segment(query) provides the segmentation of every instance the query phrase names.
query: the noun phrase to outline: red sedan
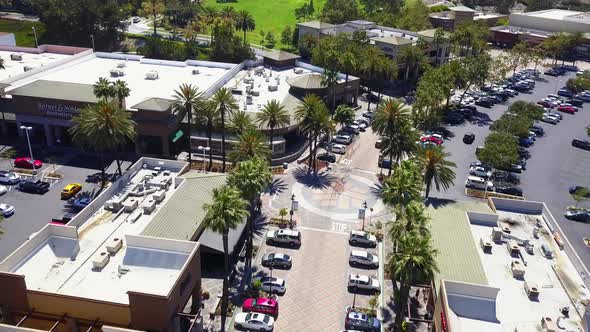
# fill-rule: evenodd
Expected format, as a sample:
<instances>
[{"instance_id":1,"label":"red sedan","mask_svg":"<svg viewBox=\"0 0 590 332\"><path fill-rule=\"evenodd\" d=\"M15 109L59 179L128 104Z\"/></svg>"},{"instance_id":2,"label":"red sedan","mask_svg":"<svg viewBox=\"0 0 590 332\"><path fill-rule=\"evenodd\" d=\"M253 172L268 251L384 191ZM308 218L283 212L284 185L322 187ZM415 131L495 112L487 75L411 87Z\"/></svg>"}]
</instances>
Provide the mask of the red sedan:
<instances>
[{"instance_id":1,"label":"red sedan","mask_svg":"<svg viewBox=\"0 0 590 332\"><path fill-rule=\"evenodd\" d=\"M277 301L273 299L265 298L247 298L243 303L242 310L245 312L253 312L267 314L272 316L277 317L279 312L279 305Z\"/></svg>"},{"instance_id":2,"label":"red sedan","mask_svg":"<svg viewBox=\"0 0 590 332\"><path fill-rule=\"evenodd\" d=\"M32 161L31 158L27 157L21 157L15 159L14 166L18 168L40 169L43 165L42 161L38 160L36 160Z\"/></svg>"},{"instance_id":3,"label":"red sedan","mask_svg":"<svg viewBox=\"0 0 590 332\"><path fill-rule=\"evenodd\" d=\"M573 114L578 110L575 107L571 106L566 106L562 105L557 108L559 111L571 114Z\"/></svg>"},{"instance_id":4,"label":"red sedan","mask_svg":"<svg viewBox=\"0 0 590 332\"><path fill-rule=\"evenodd\" d=\"M441 139L437 137L428 135L420 138L420 141L423 142L431 142L437 144L435 145L439 145L443 144L444 141Z\"/></svg>"}]
</instances>

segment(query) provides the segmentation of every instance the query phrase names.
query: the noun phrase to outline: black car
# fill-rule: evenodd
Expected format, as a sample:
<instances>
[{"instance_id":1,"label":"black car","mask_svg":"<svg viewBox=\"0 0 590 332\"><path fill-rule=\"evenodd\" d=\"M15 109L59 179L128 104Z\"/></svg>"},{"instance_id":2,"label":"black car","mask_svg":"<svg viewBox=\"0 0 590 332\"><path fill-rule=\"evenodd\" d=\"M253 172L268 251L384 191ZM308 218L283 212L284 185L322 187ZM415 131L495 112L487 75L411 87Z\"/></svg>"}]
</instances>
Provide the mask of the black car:
<instances>
[{"instance_id":1,"label":"black car","mask_svg":"<svg viewBox=\"0 0 590 332\"><path fill-rule=\"evenodd\" d=\"M19 189L24 192L40 194L43 194L49 191L50 184L46 182L40 181L42 180L38 180L34 182L32 181L23 181L19 183Z\"/></svg>"},{"instance_id":2,"label":"black car","mask_svg":"<svg viewBox=\"0 0 590 332\"><path fill-rule=\"evenodd\" d=\"M56 217L52 218L51 222L55 223L66 224L72 219L74 218L76 214L74 213L68 212L59 217Z\"/></svg>"},{"instance_id":3,"label":"black car","mask_svg":"<svg viewBox=\"0 0 590 332\"><path fill-rule=\"evenodd\" d=\"M331 163L335 163L336 161L336 155L332 153L322 153L317 156L317 158L318 160L330 162Z\"/></svg>"},{"instance_id":4,"label":"black car","mask_svg":"<svg viewBox=\"0 0 590 332\"><path fill-rule=\"evenodd\" d=\"M518 151L519 157L525 159L529 159L531 156L529 151L525 148L521 146L518 146Z\"/></svg>"},{"instance_id":5,"label":"black car","mask_svg":"<svg viewBox=\"0 0 590 332\"><path fill-rule=\"evenodd\" d=\"M544 72L545 75L553 76L555 77L560 75L561 74L557 71L553 69L550 69Z\"/></svg>"},{"instance_id":6,"label":"black car","mask_svg":"<svg viewBox=\"0 0 590 332\"><path fill-rule=\"evenodd\" d=\"M568 99L566 102L574 106L579 107L583 107L584 103L584 101L580 99L576 98L570 98L572 99Z\"/></svg>"},{"instance_id":7,"label":"black car","mask_svg":"<svg viewBox=\"0 0 590 332\"><path fill-rule=\"evenodd\" d=\"M588 188L583 186L579 186L575 185L577 186L570 186L568 189L569 193L573 195L574 194L580 190L582 189L586 189L586 192L585 197L590 197L590 190L588 190Z\"/></svg>"},{"instance_id":8,"label":"black car","mask_svg":"<svg viewBox=\"0 0 590 332\"><path fill-rule=\"evenodd\" d=\"M590 212L583 210L568 210L564 215L567 219L576 221L585 222L590 222Z\"/></svg>"},{"instance_id":9,"label":"black car","mask_svg":"<svg viewBox=\"0 0 590 332\"><path fill-rule=\"evenodd\" d=\"M586 140L577 139L573 139L571 143L572 146L575 147L586 150L590 151L590 142Z\"/></svg>"},{"instance_id":10,"label":"black car","mask_svg":"<svg viewBox=\"0 0 590 332\"><path fill-rule=\"evenodd\" d=\"M493 106L494 104L493 100L487 97L483 97L485 98L480 98L476 101L475 102L476 105L489 108Z\"/></svg>"},{"instance_id":11,"label":"black car","mask_svg":"<svg viewBox=\"0 0 590 332\"><path fill-rule=\"evenodd\" d=\"M520 184L520 179L519 175L516 174L511 172L506 171L496 170L493 174L491 179L493 182L505 187Z\"/></svg>"},{"instance_id":12,"label":"black car","mask_svg":"<svg viewBox=\"0 0 590 332\"><path fill-rule=\"evenodd\" d=\"M475 138L475 134L471 133L466 133L463 138L463 142L466 144L471 144L473 143Z\"/></svg>"},{"instance_id":13,"label":"black car","mask_svg":"<svg viewBox=\"0 0 590 332\"><path fill-rule=\"evenodd\" d=\"M543 136L544 134L544 129L541 127L537 125L534 125L529 129L538 136Z\"/></svg>"},{"instance_id":14,"label":"black car","mask_svg":"<svg viewBox=\"0 0 590 332\"><path fill-rule=\"evenodd\" d=\"M262 259L262 265L265 267L281 268L286 269L290 269L292 265L292 260L290 256L286 254L278 253L272 253L265 255Z\"/></svg>"},{"instance_id":15,"label":"black car","mask_svg":"<svg viewBox=\"0 0 590 332\"><path fill-rule=\"evenodd\" d=\"M501 186L496 186L495 188L496 192L509 195L518 196L523 196L523 192L521 188L512 186L505 187Z\"/></svg>"}]
</instances>

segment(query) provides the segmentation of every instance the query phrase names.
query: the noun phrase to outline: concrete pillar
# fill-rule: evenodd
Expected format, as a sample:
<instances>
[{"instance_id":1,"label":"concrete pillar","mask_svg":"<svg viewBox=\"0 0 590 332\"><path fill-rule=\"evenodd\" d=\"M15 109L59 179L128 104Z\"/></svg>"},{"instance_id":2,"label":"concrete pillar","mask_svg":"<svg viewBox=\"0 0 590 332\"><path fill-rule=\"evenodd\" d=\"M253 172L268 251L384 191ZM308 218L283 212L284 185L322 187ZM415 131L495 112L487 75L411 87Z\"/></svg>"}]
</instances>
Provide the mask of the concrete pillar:
<instances>
[{"instance_id":1,"label":"concrete pillar","mask_svg":"<svg viewBox=\"0 0 590 332\"><path fill-rule=\"evenodd\" d=\"M65 317L65 323L68 331L71 332L80 332L80 329L77 320L74 318L69 317Z\"/></svg>"},{"instance_id":2,"label":"concrete pillar","mask_svg":"<svg viewBox=\"0 0 590 332\"><path fill-rule=\"evenodd\" d=\"M53 137L52 127L50 125L46 124L45 123L44 128L46 138L46 142L47 146L53 146L54 142Z\"/></svg>"},{"instance_id":3,"label":"concrete pillar","mask_svg":"<svg viewBox=\"0 0 590 332\"><path fill-rule=\"evenodd\" d=\"M201 292L201 282L200 278L199 278L192 291L191 300L191 314L195 314L199 309L201 306L202 301Z\"/></svg>"}]
</instances>

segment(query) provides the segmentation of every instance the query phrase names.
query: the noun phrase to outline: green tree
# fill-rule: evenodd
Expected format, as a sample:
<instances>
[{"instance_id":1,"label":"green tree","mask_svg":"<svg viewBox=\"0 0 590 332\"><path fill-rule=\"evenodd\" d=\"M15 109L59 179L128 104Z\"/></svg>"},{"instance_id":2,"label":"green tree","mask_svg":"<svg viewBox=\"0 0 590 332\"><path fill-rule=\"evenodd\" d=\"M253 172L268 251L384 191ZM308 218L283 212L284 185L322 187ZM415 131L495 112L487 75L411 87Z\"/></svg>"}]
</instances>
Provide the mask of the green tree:
<instances>
[{"instance_id":1,"label":"green tree","mask_svg":"<svg viewBox=\"0 0 590 332\"><path fill-rule=\"evenodd\" d=\"M251 59L254 55L249 45L245 44L241 38L235 34L235 25L233 19L215 19L211 25L211 35L212 41L210 47L210 58L215 61L239 63L247 59ZM230 15L227 12L226 15Z\"/></svg>"},{"instance_id":2,"label":"green tree","mask_svg":"<svg viewBox=\"0 0 590 332\"><path fill-rule=\"evenodd\" d=\"M241 10L236 13L235 18L235 27L243 32L243 41L245 45L246 43L246 32L249 31L254 31L255 27L256 27L254 18L253 17L248 11L244 10Z\"/></svg>"},{"instance_id":3,"label":"green tree","mask_svg":"<svg viewBox=\"0 0 590 332\"><path fill-rule=\"evenodd\" d=\"M518 145L517 138L511 134L503 132L491 132L486 138L484 146L477 155L480 161L497 169L507 169L517 162L519 157L518 152Z\"/></svg>"},{"instance_id":4,"label":"green tree","mask_svg":"<svg viewBox=\"0 0 590 332\"><path fill-rule=\"evenodd\" d=\"M340 125L343 127L353 122L355 118L355 114L354 110L350 107L346 105L339 105L336 109L332 119L336 122L335 123Z\"/></svg>"},{"instance_id":5,"label":"green tree","mask_svg":"<svg viewBox=\"0 0 590 332\"><path fill-rule=\"evenodd\" d=\"M103 100L108 101L116 96L116 92L110 81L106 78L102 77L100 77L97 82L93 85L93 92L96 97Z\"/></svg>"},{"instance_id":6,"label":"green tree","mask_svg":"<svg viewBox=\"0 0 590 332\"><path fill-rule=\"evenodd\" d=\"M254 128L248 128L242 133L238 135L238 142L233 148L229 155L230 161L235 164L253 158L262 158L266 159L270 156L270 151L265 143L266 139L259 131Z\"/></svg>"},{"instance_id":7,"label":"green tree","mask_svg":"<svg viewBox=\"0 0 590 332\"><path fill-rule=\"evenodd\" d=\"M140 15L147 17L151 17L153 26L153 35L155 36L157 35L158 17L164 13L166 9L166 5L165 1L161 0L146 0L142 3L142 7L140 11Z\"/></svg>"},{"instance_id":8,"label":"green tree","mask_svg":"<svg viewBox=\"0 0 590 332\"><path fill-rule=\"evenodd\" d=\"M424 52L424 50L417 46L410 46L402 49L398 57L399 63L406 68L405 79L407 82L410 77L410 73L413 72L413 80L417 80L420 70L424 70L424 69L429 67L428 58Z\"/></svg>"},{"instance_id":9,"label":"green tree","mask_svg":"<svg viewBox=\"0 0 590 332\"><path fill-rule=\"evenodd\" d=\"M411 151L402 150L399 143L401 140L405 140L410 131L403 130L409 125L410 115L409 110L400 99L386 98L378 105L377 110L372 123L372 128L375 132L388 139L389 155L391 161L389 170L389 174L391 174L393 162L399 163L404 156L411 153Z\"/></svg>"},{"instance_id":10,"label":"green tree","mask_svg":"<svg viewBox=\"0 0 590 332\"><path fill-rule=\"evenodd\" d=\"M329 110L334 111L335 107L335 87L338 82L338 77L339 73L335 70L330 69L326 68L322 74L321 79L321 84L324 86L329 88L331 97L331 106Z\"/></svg>"},{"instance_id":11,"label":"green tree","mask_svg":"<svg viewBox=\"0 0 590 332\"><path fill-rule=\"evenodd\" d=\"M222 140L222 144L221 148L222 152L222 172L225 173L226 165L226 157L225 134L225 121L226 115L230 115L238 109L238 105L230 90L226 88L221 88L215 93L211 99L215 106L215 108L220 116L221 124Z\"/></svg>"},{"instance_id":12,"label":"green tree","mask_svg":"<svg viewBox=\"0 0 590 332\"><path fill-rule=\"evenodd\" d=\"M530 59L530 48L525 42L520 42L517 44L508 51L507 62L514 75L519 67L527 65Z\"/></svg>"},{"instance_id":13,"label":"green tree","mask_svg":"<svg viewBox=\"0 0 590 332\"><path fill-rule=\"evenodd\" d=\"M433 184L438 192L442 189L446 191L453 183L456 177L453 168L456 168L456 164L448 159L451 155L449 153L445 152L442 146L432 146L425 148L420 148L416 154L416 158L422 169L425 187L425 198L429 198L430 191Z\"/></svg>"},{"instance_id":14,"label":"green tree","mask_svg":"<svg viewBox=\"0 0 590 332\"><path fill-rule=\"evenodd\" d=\"M188 123L188 133L185 135L186 139L186 146L188 154L188 159L189 165L192 165L192 148L191 141L193 121L195 118L194 110L201 108L201 105L204 101L202 93L198 91L198 87L184 83L179 86L179 88L174 91L172 109L173 113L181 124L186 119Z\"/></svg>"},{"instance_id":15,"label":"green tree","mask_svg":"<svg viewBox=\"0 0 590 332\"><path fill-rule=\"evenodd\" d=\"M354 20L359 18L359 10L357 2L354 0L327 0L323 6L320 18L321 18L321 21L328 22L334 24L339 24L343 23L347 21Z\"/></svg>"},{"instance_id":16,"label":"green tree","mask_svg":"<svg viewBox=\"0 0 590 332\"><path fill-rule=\"evenodd\" d=\"M211 204L204 204L203 209L207 212L202 222L206 228L222 235L223 248L224 252L224 275L222 291L221 308L222 313L221 322L221 330L225 332L225 322L227 314L229 289L229 281L230 261L228 243L228 235L230 229L234 229L248 217L247 201L242 198L239 190L231 186L225 186L213 190L213 198Z\"/></svg>"},{"instance_id":17,"label":"green tree","mask_svg":"<svg viewBox=\"0 0 590 332\"><path fill-rule=\"evenodd\" d=\"M553 8L555 4L555 0L528 0L527 3L527 10L528 12L544 10Z\"/></svg>"},{"instance_id":18,"label":"green tree","mask_svg":"<svg viewBox=\"0 0 590 332\"><path fill-rule=\"evenodd\" d=\"M306 136L309 142L309 166L308 171L314 170L314 152L317 147L317 138L324 133L329 132L333 126L326 106L322 100L315 94L307 94L303 99L302 103L299 105L295 111L294 118L299 124L300 129ZM316 145L314 148L314 142Z\"/></svg>"},{"instance_id":19,"label":"green tree","mask_svg":"<svg viewBox=\"0 0 590 332\"><path fill-rule=\"evenodd\" d=\"M207 135L208 139L208 147L212 147L212 132L215 125L218 121L219 115L216 108L215 104L211 100L207 100L200 104L198 108L196 109L197 115L201 122L206 128ZM209 153L209 164L208 169L211 170L212 164L212 153Z\"/></svg>"},{"instance_id":20,"label":"green tree","mask_svg":"<svg viewBox=\"0 0 590 332\"><path fill-rule=\"evenodd\" d=\"M461 96L459 103L461 103L467 91L473 86L482 86L487 80L490 73L491 58L486 52L478 55L465 57L459 60L460 65L458 73L458 87L464 90L463 94Z\"/></svg>"},{"instance_id":21,"label":"green tree","mask_svg":"<svg viewBox=\"0 0 590 332\"><path fill-rule=\"evenodd\" d=\"M460 57L471 56L476 56L486 51L489 32L489 27L481 22L477 22L473 23L472 22L460 24L451 35L450 40L454 53Z\"/></svg>"},{"instance_id":22,"label":"green tree","mask_svg":"<svg viewBox=\"0 0 590 332\"><path fill-rule=\"evenodd\" d=\"M233 22L235 19L237 15L237 13L234 7L230 6L224 6L219 12L219 16L223 19L229 22Z\"/></svg>"},{"instance_id":23,"label":"green tree","mask_svg":"<svg viewBox=\"0 0 590 332\"><path fill-rule=\"evenodd\" d=\"M253 120L247 112L240 110L236 110L238 111L233 112L230 118L229 128L233 131L238 135L243 133L249 129L255 128L255 124L254 124Z\"/></svg>"},{"instance_id":24,"label":"green tree","mask_svg":"<svg viewBox=\"0 0 590 332\"><path fill-rule=\"evenodd\" d=\"M348 51L341 54L343 55L339 57L339 68L341 68L340 72L341 71L345 73L345 82L348 82L349 76L349 74L355 71L358 65L358 62L356 57L354 53L350 51Z\"/></svg>"},{"instance_id":25,"label":"green tree","mask_svg":"<svg viewBox=\"0 0 590 332\"><path fill-rule=\"evenodd\" d=\"M113 87L114 93L118 99L119 107L119 108L124 109L125 109L125 98L129 96L131 91L126 82L122 80L116 80L116 81L112 83Z\"/></svg>"},{"instance_id":26,"label":"green tree","mask_svg":"<svg viewBox=\"0 0 590 332\"><path fill-rule=\"evenodd\" d=\"M420 198L422 187L422 178L421 171L418 164L412 160L406 160L397 165L393 170L393 174L385 178L381 195L384 203L392 208L396 215L396 220L403 216L407 207L411 202L419 200Z\"/></svg>"},{"instance_id":27,"label":"green tree","mask_svg":"<svg viewBox=\"0 0 590 332\"><path fill-rule=\"evenodd\" d=\"M583 75L575 78L569 79L566 83L567 88L572 91L576 93L578 93L586 90L590 90L590 78L584 77Z\"/></svg>"},{"instance_id":28,"label":"green tree","mask_svg":"<svg viewBox=\"0 0 590 332\"><path fill-rule=\"evenodd\" d=\"M396 25L397 28L412 31L420 31L430 29L431 25L428 16L430 12L428 7L421 1L408 1L401 10L401 14L397 24Z\"/></svg>"},{"instance_id":29,"label":"green tree","mask_svg":"<svg viewBox=\"0 0 590 332\"><path fill-rule=\"evenodd\" d=\"M285 26L281 33L281 42L284 46L288 46L291 45L292 38L293 32L291 28L292 27L288 25L286 26Z\"/></svg>"},{"instance_id":30,"label":"green tree","mask_svg":"<svg viewBox=\"0 0 590 332\"><path fill-rule=\"evenodd\" d=\"M572 194L571 195L572 197L576 202L575 208L577 208L580 202L588 200L588 199L590 196L590 191L587 189L589 188L581 187L583 188L579 188Z\"/></svg>"},{"instance_id":31,"label":"green tree","mask_svg":"<svg viewBox=\"0 0 590 332\"><path fill-rule=\"evenodd\" d=\"M264 39L265 42L264 43L267 48L271 48L272 50L276 44L276 40L273 33L270 30L266 35Z\"/></svg>"},{"instance_id":32,"label":"green tree","mask_svg":"<svg viewBox=\"0 0 590 332\"><path fill-rule=\"evenodd\" d=\"M269 147L272 158L273 148L274 130L278 127L285 126L289 125L290 121L290 117L289 113L285 108L279 101L273 99L273 100L267 102L261 111L257 113L256 118L257 123L261 129L265 128L269 128L270 132L270 140Z\"/></svg>"},{"instance_id":33,"label":"green tree","mask_svg":"<svg viewBox=\"0 0 590 332\"><path fill-rule=\"evenodd\" d=\"M9 149L4 150L0 155L1 158L5 159L10 166L13 171L14 169L14 165L11 160L12 159L14 159L17 153L16 149L12 148L7 148Z\"/></svg>"},{"instance_id":34,"label":"green tree","mask_svg":"<svg viewBox=\"0 0 590 332\"><path fill-rule=\"evenodd\" d=\"M131 114L103 100L96 104L88 106L82 109L79 114L72 118L73 125L68 131L72 136L72 140L78 145L86 149L90 149L100 154L101 164L101 188L103 188L105 183L105 175L104 154L117 151L129 141L135 140L136 133L135 130L136 123L131 119Z\"/></svg>"}]
</instances>

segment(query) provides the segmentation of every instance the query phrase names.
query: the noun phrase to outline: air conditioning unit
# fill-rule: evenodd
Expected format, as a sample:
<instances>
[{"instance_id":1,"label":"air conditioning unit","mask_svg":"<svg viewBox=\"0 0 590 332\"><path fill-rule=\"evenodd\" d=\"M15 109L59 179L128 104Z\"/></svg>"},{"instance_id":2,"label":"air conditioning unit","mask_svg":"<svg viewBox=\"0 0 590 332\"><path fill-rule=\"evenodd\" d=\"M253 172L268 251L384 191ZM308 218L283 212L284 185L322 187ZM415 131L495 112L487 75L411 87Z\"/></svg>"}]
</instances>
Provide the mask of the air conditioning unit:
<instances>
[{"instance_id":1,"label":"air conditioning unit","mask_svg":"<svg viewBox=\"0 0 590 332\"><path fill-rule=\"evenodd\" d=\"M92 263L94 268L99 269L103 269L108 263L110 259L110 254L106 251L101 251L94 255L92 259Z\"/></svg>"},{"instance_id":2,"label":"air conditioning unit","mask_svg":"<svg viewBox=\"0 0 590 332\"><path fill-rule=\"evenodd\" d=\"M492 230L492 239L494 242L498 242L502 241L503 233L501 229L502 228L496 227L495 226Z\"/></svg>"},{"instance_id":3,"label":"air conditioning unit","mask_svg":"<svg viewBox=\"0 0 590 332\"><path fill-rule=\"evenodd\" d=\"M480 240L480 245L484 253L492 253L492 243L489 238L485 237L481 237Z\"/></svg>"},{"instance_id":4,"label":"air conditioning unit","mask_svg":"<svg viewBox=\"0 0 590 332\"><path fill-rule=\"evenodd\" d=\"M161 202L165 199L166 195L166 191L164 190L159 190L155 192L152 197L153 197L157 204Z\"/></svg>"},{"instance_id":5,"label":"air conditioning unit","mask_svg":"<svg viewBox=\"0 0 590 332\"><path fill-rule=\"evenodd\" d=\"M509 254L513 257L519 257L520 253L520 249L516 241L512 240L506 243L506 246Z\"/></svg>"},{"instance_id":6,"label":"air conditioning unit","mask_svg":"<svg viewBox=\"0 0 590 332\"><path fill-rule=\"evenodd\" d=\"M115 254L122 248L123 243L122 239L118 238L113 238L108 242L106 246L107 252L114 255Z\"/></svg>"},{"instance_id":7,"label":"air conditioning unit","mask_svg":"<svg viewBox=\"0 0 590 332\"><path fill-rule=\"evenodd\" d=\"M10 55L11 60L16 61L22 61L22 56L23 55L14 53Z\"/></svg>"},{"instance_id":8,"label":"air conditioning unit","mask_svg":"<svg viewBox=\"0 0 590 332\"><path fill-rule=\"evenodd\" d=\"M270 84L268 87L268 91L276 91L278 90L278 86L273 84Z\"/></svg>"},{"instance_id":9,"label":"air conditioning unit","mask_svg":"<svg viewBox=\"0 0 590 332\"><path fill-rule=\"evenodd\" d=\"M124 211L127 212L131 212L136 209L139 203L137 199L133 198L129 198L123 202Z\"/></svg>"},{"instance_id":10,"label":"air conditioning unit","mask_svg":"<svg viewBox=\"0 0 590 332\"><path fill-rule=\"evenodd\" d=\"M143 204L143 210L144 214L150 214L154 211L156 206L156 201L151 197L145 200Z\"/></svg>"},{"instance_id":11,"label":"air conditioning unit","mask_svg":"<svg viewBox=\"0 0 590 332\"><path fill-rule=\"evenodd\" d=\"M125 68L126 66L126 62L122 61L117 63L117 68Z\"/></svg>"},{"instance_id":12,"label":"air conditioning unit","mask_svg":"<svg viewBox=\"0 0 590 332\"><path fill-rule=\"evenodd\" d=\"M301 68L294 68L293 70L295 74L299 74L303 73L303 69Z\"/></svg>"},{"instance_id":13,"label":"air conditioning unit","mask_svg":"<svg viewBox=\"0 0 590 332\"><path fill-rule=\"evenodd\" d=\"M193 69L192 72L193 75L199 75L200 73L201 72L197 69Z\"/></svg>"},{"instance_id":14,"label":"air conditioning unit","mask_svg":"<svg viewBox=\"0 0 590 332\"><path fill-rule=\"evenodd\" d=\"M124 71L122 69L116 68L114 68L110 70L110 76L113 77L119 77L124 76Z\"/></svg>"},{"instance_id":15,"label":"air conditioning unit","mask_svg":"<svg viewBox=\"0 0 590 332\"><path fill-rule=\"evenodd\" d=\"M158 71L154 70L153 70L146 72L145 77L145 78L151 80L155 80L159 78L159 74Z\"/></svg>"},{"instance_id":16,"label":"air conditioning unit","mask_svg":"<svg viewBox=\"0 0 590 332\"><path fill-rule=\"evenodd\" d=\"M539 286L535 283L529 281L525 281L524 284L524 289L527 295L530 299L538 299L540 291L540 290Z\"/></svg>"},{"instance_id":17,"label":"air conditioning unit","mask_svg":"<svg viewBox=\"0 0 590 332\"><path fill-rule=\"evenodd\" d=\"M525 274L525 269L523 265L520 261L512 261L510 267L514 278L523 278Z\"/></svg>"}]
</instances>

